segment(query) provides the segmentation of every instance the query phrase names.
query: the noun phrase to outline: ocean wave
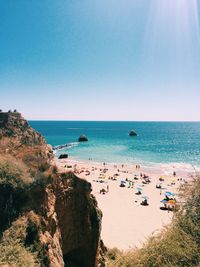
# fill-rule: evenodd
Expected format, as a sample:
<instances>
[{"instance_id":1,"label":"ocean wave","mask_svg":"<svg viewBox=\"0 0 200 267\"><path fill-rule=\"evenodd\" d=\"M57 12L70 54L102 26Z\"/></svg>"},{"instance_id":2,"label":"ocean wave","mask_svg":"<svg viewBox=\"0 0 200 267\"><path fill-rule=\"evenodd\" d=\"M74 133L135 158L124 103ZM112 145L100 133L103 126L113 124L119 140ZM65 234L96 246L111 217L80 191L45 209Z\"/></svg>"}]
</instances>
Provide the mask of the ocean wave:
<instances>
[{"instance_id":1,"label":"ocean wave","mask_svg":"<svg viewBox=\"0 0 200 267\"><path fill-rule=\"evenodd\" d=\"M67 130L81 130L85 128L83 128L67 128Z\"/></svg>"},{"instance_id":2,"label":"ocean wave","mask_svg":"<svg viewBox=\"0 0 200 267\"><path fill-rule=\"evenodd\" d=\"M95 130L94 131L98 130L99 131L116 131L116 129L112 129L108 128L109 129L103 128L90 128L92 127L87 128L89 127L85 128L72 127L68 127L70 128L67 128L67 130L93 130L91 131Z\"/></svg>"},{"instance_id":3,"label":"ocean wave","mask_svg":"<svg viewBox=\"0 0 200 267\"><path fill-rule=\"evenodd\" d=\"M54 146L53 149L54 151L58 151L66 148L71 148L79 145L79 142L71 142L73 143L69 143L61 145Z\"/></svg>"}]
</instances>

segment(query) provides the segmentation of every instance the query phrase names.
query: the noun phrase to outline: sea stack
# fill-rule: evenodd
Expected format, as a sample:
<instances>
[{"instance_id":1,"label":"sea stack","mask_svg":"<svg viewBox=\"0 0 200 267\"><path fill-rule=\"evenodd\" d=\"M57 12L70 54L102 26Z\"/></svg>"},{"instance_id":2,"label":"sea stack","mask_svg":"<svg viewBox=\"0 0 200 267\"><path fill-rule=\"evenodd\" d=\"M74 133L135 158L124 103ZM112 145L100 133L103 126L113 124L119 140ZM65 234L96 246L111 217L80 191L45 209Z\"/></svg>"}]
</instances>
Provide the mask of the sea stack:
<instances>
[{"instance_id":1,"label":"sea stack","mask_svg":"<svg viewBox=\"0 0 200 267\"><path fill-rule=\"evenodd\" d=\"M129 136L137 136L137 133L133 130L132 130L129 132Z\"/></svg>"},{"instance_id":2,"label":"sea stack","mask_svg":"<svg viewBox=\"0 0 200 267\"><path fill-rule=\"evenodd\" d=\"M84 142L88 141L88 139L85 135L81 135L78 140L80 142Z\"/></svg>"},{"instance_id":3,"label":"sea stack","mask_svg":"<svg viewBox=\"0 0 200 267\"><path fill-rule=\"evenodd\" d=\"M64 159L68 158L68 154L60 154L59 157L59 159Z\"/></svg>"}]
</instances>

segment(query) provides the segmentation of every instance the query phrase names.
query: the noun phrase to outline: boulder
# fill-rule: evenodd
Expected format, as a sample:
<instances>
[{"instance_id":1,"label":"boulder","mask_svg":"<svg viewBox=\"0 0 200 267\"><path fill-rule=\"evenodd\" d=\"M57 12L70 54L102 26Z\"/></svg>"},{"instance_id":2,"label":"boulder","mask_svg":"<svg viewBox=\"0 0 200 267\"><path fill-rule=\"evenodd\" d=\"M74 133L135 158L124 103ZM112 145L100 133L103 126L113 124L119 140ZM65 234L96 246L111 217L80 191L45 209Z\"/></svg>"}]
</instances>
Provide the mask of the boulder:
<instances>
[{"instance_id":1,"label":"boulder","mask_svg":"<svg viewBox=\"0 0 200 267\"><path fill-rule=\"evenodd\" d=\"M59 154L59 159L64 159L68 158L68 154L61 154L60 156Z\"/></svg>"},{"instance_id":2,"label":"boulder","mask_svg":"<svg viewBox=\"0 0 200 267\"><path fill-rule=\"evenodd\" d=\"M129 132L129 136L137 136L137 133L133 130L132 130Z\"/></svg>"},{"instance_id":3,"label":"boulder","mask_svg":"<svg viewBox=\"0 0 200 267\"><path fill-rule=\"evenodd\" d=\"M88 141L88 139L85 135L81 135L78 140L79 142L83 142Z\"/></svg>"}]
</instances>

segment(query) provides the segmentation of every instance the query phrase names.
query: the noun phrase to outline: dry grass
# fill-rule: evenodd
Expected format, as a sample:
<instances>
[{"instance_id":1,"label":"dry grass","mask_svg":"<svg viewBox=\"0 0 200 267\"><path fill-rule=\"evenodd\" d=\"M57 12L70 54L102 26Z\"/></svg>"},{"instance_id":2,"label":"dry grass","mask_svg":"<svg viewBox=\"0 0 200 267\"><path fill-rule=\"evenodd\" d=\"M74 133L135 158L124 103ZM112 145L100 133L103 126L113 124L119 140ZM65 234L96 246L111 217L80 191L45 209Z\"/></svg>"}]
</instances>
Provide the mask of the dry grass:
<instances>
[{"instance_id":1,"label":"dry grass","mask_svg":"<svg viewBox=\"0 0 200 267\"><path fill-rule=\"evenodd\" d=\"M174 219L170 227L164 229L162 233L156 236L151 237L141 249L137 249L124 253L116 249L109 250L106 256L107 267L198 267L200 264L200 181L198 178L189 190L185 191L186 204L180 209L178 213L174 215Z\"/></svg>"},{"instance_id":2,"label":"dry grass","mask_svg":"<svg viewBox=\"0 0 200 267\"><path fill-rule=\"evenodd\" d=\"M37 254L33 252L32 252L30 248L25 246L24 242L26 235L27 219L24 217L20 217L17 221L13 222L12 226L7 230L4 233L2 238L0 242L0 266L19 267L35 267L40 266L37 259Z\"/></svg>"},{"instance_id":3,"label":"dry grass","mask_svg":"<svg viewBox=\"0 0 200 267\"><path fill-rule=\"evenodd\" d=\"M7 156L0 157L0 185L6 185L4 184L10 185L14 188L18 187L22 187L23 185L28 184L32 182L32 180L30 176L28 167L20 160L15 159L14 157L10 156L7 155Z\"/></svg>"}]
</instances>

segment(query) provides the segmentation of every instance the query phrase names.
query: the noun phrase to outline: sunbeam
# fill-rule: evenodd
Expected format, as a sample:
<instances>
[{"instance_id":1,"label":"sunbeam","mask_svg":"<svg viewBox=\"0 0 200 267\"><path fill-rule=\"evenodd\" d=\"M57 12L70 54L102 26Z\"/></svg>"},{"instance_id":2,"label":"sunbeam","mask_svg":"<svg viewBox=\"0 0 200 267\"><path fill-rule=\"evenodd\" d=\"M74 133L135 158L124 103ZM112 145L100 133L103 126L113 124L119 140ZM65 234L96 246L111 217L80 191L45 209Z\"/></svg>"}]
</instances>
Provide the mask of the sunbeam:
<instances>
[{"instance_id":1,"label":"sunbeam","mask_svg":"<svg viewBox=\"0 0 200 267\"><path fill-rule=\"evenodd\" d=\"M151 4L147 26L144 41L144 54L146 64L152 67L152 65L162 57L164 59L161 66L166 72L166 67L169 71L177 71L191 69L196 69L197 65L199 62L200 36L198 5L197 0L153 0Z\"/></svg>"}]
</instances>

